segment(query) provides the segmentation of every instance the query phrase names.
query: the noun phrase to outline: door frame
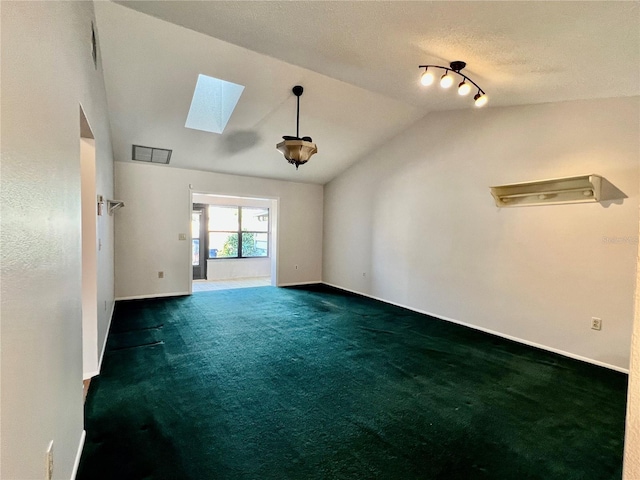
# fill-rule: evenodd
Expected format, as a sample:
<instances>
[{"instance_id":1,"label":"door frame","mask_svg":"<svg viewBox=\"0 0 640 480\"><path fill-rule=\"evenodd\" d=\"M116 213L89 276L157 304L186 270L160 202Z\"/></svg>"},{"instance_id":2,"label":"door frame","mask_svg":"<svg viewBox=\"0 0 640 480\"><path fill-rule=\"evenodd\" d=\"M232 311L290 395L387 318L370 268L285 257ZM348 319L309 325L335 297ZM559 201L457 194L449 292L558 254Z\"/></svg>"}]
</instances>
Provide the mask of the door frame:
<instances>
[{"instance_id":1,"label":"door frame","mask_svg":"<svg viewBox=\"0 0 640 480\"><path fill-rule=\"evenodd\" d=\"M206 233L207 215L207 204L193 203L192 206L191 213L200 212L199 249L199 270L200 275L196 276L196 266L192 265L192 280L207 279L207 261L208 241ZM193 250L193 235L192 238L192 248Z\"/></svg>"},{"instance_id":2,"label":"door frame","mask_svg":"<svg viewBox=\"0 0 640 480\"><path fill-rule=\"evenodd\" d=\"M215 197L249 199L268 200L271 202L270 209L270 247L269 251L270 263L270 282L271 286L278 286L279 246L279 212L280 198L276 196L239 194L237 195L217 193L213 191L201 190L194 190L193 185L188 185L189 198L189 229L191 225L191 213L194 203L194 195L205 195ZM190 242L188 250L189 259L188 264L190 280L189 285L189 295L193 293L192 247Z\"/></svg>"},{"instance_id":3,"label":"door frame","mask_svg":"<svg viewBox=\"0 0 640 480\"><path fill-rule=\"evenodd\" d=\"M98 249L98 241L97 182L95 137L81 104L79 110L79 124L80 128L79 145L80 188L81 220L81 278L82 354L83 380L91 378L99 373L100 356L98 342Z\"/></svg>"}]
</instances>

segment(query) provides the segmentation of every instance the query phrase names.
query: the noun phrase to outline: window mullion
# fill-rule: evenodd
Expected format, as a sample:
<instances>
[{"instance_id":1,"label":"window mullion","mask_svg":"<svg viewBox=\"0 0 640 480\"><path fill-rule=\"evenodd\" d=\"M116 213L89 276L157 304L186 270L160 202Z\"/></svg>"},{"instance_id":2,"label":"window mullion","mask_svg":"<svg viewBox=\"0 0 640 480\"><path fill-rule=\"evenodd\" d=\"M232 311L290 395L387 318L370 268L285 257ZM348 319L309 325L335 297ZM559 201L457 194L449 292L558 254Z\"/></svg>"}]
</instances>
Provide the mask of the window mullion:
<instances>
[{"instance_id":1,"label":"window mullion","mask_svg":"<svg viewBox=\"0 0 640 480\"><path fill-rule=\"evenodd\" d=\"M242 258L242 207L238 206L238 247L237 258Z\"/></svg>"}]
</instances>

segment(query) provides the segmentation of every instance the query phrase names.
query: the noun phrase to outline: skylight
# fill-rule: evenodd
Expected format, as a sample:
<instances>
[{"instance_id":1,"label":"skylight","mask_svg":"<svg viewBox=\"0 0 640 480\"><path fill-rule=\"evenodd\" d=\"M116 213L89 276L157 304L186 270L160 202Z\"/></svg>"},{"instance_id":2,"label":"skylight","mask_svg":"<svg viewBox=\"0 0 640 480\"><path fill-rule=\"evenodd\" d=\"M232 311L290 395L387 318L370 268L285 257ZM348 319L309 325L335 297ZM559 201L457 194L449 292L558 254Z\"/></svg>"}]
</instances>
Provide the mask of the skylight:
<instances>
[{"instance_id":1,"label":"skylight","mask_svg":"<svg viewBox=\"0 0 640 480\"><path fill-rule=\"evenodd\" d=\"M200 74L198 78L190 108L185 125L185 127L198 130L221 134L224 130L230 118L245 87L237 84Z\"/></svg>"}]
</instances>

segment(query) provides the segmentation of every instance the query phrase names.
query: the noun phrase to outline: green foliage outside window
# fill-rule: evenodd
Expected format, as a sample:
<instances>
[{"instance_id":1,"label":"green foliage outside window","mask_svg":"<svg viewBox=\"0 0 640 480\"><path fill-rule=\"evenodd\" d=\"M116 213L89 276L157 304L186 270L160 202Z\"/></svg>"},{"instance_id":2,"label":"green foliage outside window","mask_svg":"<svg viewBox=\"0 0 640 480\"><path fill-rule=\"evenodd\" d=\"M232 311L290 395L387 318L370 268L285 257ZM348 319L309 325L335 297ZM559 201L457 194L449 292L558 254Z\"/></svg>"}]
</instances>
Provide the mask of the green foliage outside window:
<instances>
[{"instance_id":1,"label":"green foliage outside window","mask_svg":"<svg viewBox=\"0 0 640 480\"><path fill-rule=\"evenodd\" d=\"M217 256L224 257L234 257L237 255L238 243L238 239L237 235L230 235L225 242L222 251Z\"/></svg>"},{"instance_id":2,"label":"green foliage outside window","mask_svg":"<svg viewBox=\"0 0 640 480\"><path fill-rule=\"evenodd\" d=\"M264 251L256 247L255 234L251 232L242 232L242 257L264 256ZM236 257L238 250L238 235L232 235L228 237L223 246L222 253L218 256L225 257Z\"/></svg>"}]
</instances>

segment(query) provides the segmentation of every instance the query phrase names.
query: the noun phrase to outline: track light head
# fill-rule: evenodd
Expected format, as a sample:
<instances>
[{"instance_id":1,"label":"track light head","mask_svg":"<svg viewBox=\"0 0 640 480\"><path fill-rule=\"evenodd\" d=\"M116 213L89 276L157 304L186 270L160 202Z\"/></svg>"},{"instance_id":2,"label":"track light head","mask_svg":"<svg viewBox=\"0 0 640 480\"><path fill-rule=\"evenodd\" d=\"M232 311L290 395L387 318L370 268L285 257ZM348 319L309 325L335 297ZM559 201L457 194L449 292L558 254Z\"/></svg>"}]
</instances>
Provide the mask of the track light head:
<instances>
[{"instance_id":1,"label":"track light head","mask_svg":"<svg viewBox=\"0 0 640 480\"><path fill-rule=\"evenodd\" d=\"M452 86L453 82L453 76L449 74L449 73L448 69L443 75L440 80L440 86L443 88L448 88Z\"/></svg>"},{"instance_id":2,"label":"track light head","mask_svg":"<svg viewBox=\"0 0 640 480\"><path fill-rule=\"evenodd\" d=\"M487 104L488 100L486 94L482 93L480 91L474 96L475 106L478 107L482 107Z\"/></svg>"},{"instance_id":3,"label":"track light head","mask_svg":"<svg viewBox=\"0 0 640 480\"><path fill-rule=\"evenodd\" d=\"M420 80L422 85L427 86L431 85L434 81L434 77L433 73L428 71L428 69L425 69L425 71L422 75Z\"/></svg>"},{"instance_id":4,"label":"track light head","mask_svg":"<svg viewBox=\"0 0 640 480\"><path fill-rule=\"evenodd\" d=\"M471 86L464 80L458 85L458 94L462 96L465 96L469 94L471 90Z\"/></svg>"}]
</instances>

